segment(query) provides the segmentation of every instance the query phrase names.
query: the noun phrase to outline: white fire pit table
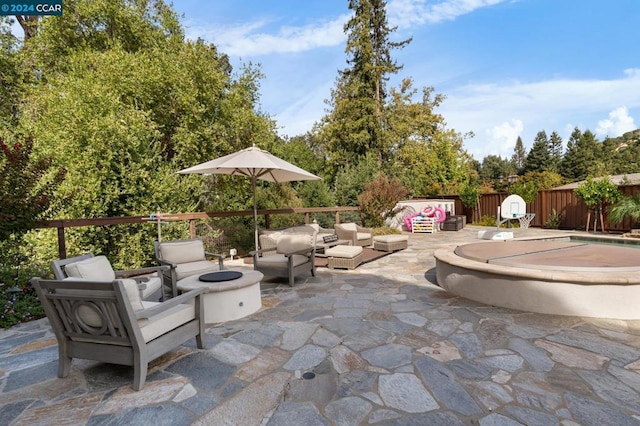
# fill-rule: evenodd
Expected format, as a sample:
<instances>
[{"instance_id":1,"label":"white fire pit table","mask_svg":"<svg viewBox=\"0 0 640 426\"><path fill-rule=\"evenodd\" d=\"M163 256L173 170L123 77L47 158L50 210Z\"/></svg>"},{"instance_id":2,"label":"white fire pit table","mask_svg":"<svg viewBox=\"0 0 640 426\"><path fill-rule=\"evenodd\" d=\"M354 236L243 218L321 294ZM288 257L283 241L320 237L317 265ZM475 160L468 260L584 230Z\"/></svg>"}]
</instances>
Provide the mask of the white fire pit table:
<instances>
[{"instance_id":1,"label":"white fire pit table","mask_svg":"<svg viewBox=\"0 0 640 426\"><path fill-rule=\"evenodd\" d=\"M204 313L205 323L218 323L238 319L254 313L262 307L261 300L260 282L264 275L258 271L249 270L237 271L225 270L208 274L190 276L178 281L177 286L180 291L187 291L199 288L204 288L208 290L203 296ZM201 279L215 280L241 274L238 278L221 281L201 281Z\"/></svg>"}]
</instances>

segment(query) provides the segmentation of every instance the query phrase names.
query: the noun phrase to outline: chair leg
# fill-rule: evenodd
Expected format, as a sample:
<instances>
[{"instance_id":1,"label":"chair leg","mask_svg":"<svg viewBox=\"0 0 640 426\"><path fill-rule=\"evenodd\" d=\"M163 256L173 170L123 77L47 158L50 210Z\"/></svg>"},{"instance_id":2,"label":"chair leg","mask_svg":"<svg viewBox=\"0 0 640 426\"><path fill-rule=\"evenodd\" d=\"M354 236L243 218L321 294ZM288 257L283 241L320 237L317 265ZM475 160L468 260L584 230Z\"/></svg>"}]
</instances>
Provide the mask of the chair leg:
<instances>
[{"instance_id":1,"label":"chair leg","mask_svg":"<svg viewBox=\"0 0 640 426\"><path fill-rule=\"evenodd\" d=\"M61 378L67 377L70 371L71 366L72 358L67 356L63 352L62 350L59 350L58 374L58 377Z\"/></svg>"},{"instance_id":2,"label":"chair leg","mask_svg":"<svg viewBox=\"0 0 640 426\"><path fill-rule=\"evenodd\" d=\"M134 366L134 372L133 389L137 391L143 388L146 380L148 365L146 361L136 362L135 361Z\"/></svg>"}]
</instances>

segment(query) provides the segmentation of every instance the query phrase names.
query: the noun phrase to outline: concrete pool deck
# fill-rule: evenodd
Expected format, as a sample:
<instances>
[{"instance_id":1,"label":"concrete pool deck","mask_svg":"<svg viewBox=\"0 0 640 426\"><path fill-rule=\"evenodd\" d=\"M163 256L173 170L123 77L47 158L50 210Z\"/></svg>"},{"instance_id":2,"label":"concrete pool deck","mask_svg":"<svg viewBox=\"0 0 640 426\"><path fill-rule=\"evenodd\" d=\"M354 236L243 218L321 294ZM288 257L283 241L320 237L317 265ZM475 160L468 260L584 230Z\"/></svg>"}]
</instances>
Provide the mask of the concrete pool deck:
<instances>
[{"instance_id":1,"label":"concrete pool deck","mask_svg":"<svg viewBox=\"0 0 640 426\"><path fill-rule=\"evenodd\" d=\"M435 285L435 250L476 241L479 227L469 226L462 230L429 234L409 234L409 248L348 271L318 268L316 277L298 278L293 288L283 281L265 281L262 285L263 309L245 318L207 327L204 350L197 350L194 341L151 363L145 388L137 393L131 389L131 368L74 359L70 376L64 379L56 378L57 346L46 319L0 331L0 425L92 424L216 425L369 424L394 425L436 424L525 425L640 425L640 321L607 320L529 313L490 306L452 295ZM516 238L552 235L565 232L534 229L514 230ZM250 268L241 261L225 262L234 269Z\"/></svg>"}]
</instances>

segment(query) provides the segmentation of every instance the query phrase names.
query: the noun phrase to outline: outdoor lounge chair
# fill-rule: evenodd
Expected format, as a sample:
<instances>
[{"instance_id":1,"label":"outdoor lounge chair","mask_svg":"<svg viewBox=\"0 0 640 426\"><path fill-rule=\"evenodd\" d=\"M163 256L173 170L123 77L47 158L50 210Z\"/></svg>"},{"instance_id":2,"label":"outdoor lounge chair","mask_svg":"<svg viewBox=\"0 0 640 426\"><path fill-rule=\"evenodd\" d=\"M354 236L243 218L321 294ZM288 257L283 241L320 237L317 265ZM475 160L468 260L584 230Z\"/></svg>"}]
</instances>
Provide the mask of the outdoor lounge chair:
<instances>
[{"instance_id":1,"label":"outdoor lounge chair","mask_svg":"<svg viewBox=\"0 0 640 426\"><path fill-rule=\"evenodd\" d=\"M373 244L372 235L372 229L362 227L354 223L347 223L337 224L334 225L335 232L338 236L340 240L346 240L351 241L351 245L356 246L368 246Z\"/></svg>"},{"instance_id":2,"label":"outdoor lounge chair","mask_svg":"<svg viewBox=\"0 0 640 426\"><path fill-rule=\"evenodd\" d=\"M211 272L219 271L224 269L223 260L223 255L211 253L205 251L203 241L199 238L190 239L158 242L154 242L155 255L158 262L162 265L169 266L169 269L164 271L165 278L165 282L170 283L173 297L177 296L178 291L177 282L182 279L194 275L200 275ZM213 263L208 259L217 259L217 264Z\"/></svg>"},{"instance_id":3,"label":"outdoor lounge chair","mask_svg":"<svg viewBox=\"0 0 640 426\"><path fill-rule=\"evenodd\" d=\"M303 272L309 271L315 277L315 232L309 233L284 234L277 239L276 246L251 252L253 259L254 270L260 271L267 276L281 276L288 277L289 283L293 288L296 276Z\"/></svg>"},{"instance_id":4,"label":"outdoor lounge chair","mask_svg":"<svg viewBox=\"0 0 640 426\"><path fill-rule=\"evenodd\" d=\"M198 348L204 348L203 341L204 326L202 300L200 296L204 289L193 290L162 303L141 301L135 281L130 279L116 280L110 282L66 280L43 280L35 278L31 281L58 341L59 360L58 365L58 377L63 378L69 374L73 358L87 359L116 364L132 366L134 371L133 389L140 390L144 386L149 362L180 345L195 336Z\"/></svg>"},{"instance_id":5,"label":"outdoor lounge chair","mask_svg":"<svg viewBox=\"0 0 640 426\"><path fill-rule=\"evenodd\" d=\"M158 267L158 266L129 270L115 271L107 258L103 255L95 256L91 253L88 254L52 261L51 264L54 274L56 280L62 280L68 278L76 278L86 280L93 280L105 282L109 282L116 279L125 278L131 278L137 281L141 299L147 301L157 301L162 300L163 296L164 280L163 271L168 271L169 267Z\"/></svg>"}]
</instances>

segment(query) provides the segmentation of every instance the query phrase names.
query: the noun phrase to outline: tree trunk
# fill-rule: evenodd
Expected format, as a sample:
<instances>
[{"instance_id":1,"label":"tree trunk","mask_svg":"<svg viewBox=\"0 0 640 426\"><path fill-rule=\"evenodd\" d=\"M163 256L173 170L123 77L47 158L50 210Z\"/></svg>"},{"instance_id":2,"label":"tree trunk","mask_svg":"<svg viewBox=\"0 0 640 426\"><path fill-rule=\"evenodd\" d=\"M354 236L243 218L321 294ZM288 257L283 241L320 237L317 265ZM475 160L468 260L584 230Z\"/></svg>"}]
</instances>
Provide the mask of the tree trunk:
<instances>
[{"instance_id":1,"label":"tree trunk","mask_svg":"<svg viewBox=\"0 0 640 426\"><path fill-rule=\"evenodd\" d=\"M24 42L26 43L29 39L33 37L37 34L39 16L29 16L15 15L18 22L22 28L24 33Z\"/></svg>"},{"instance_id":2,"label":"tree trunk","mask_svg":"<svg viewBox=\"0 0 640 426\"><path fill-rule=\"evenodd\" d=\"M591 215L591 211L589 208L587 216L585 231L589 232L590 224Z\"/></svg>"}]
</instances>

